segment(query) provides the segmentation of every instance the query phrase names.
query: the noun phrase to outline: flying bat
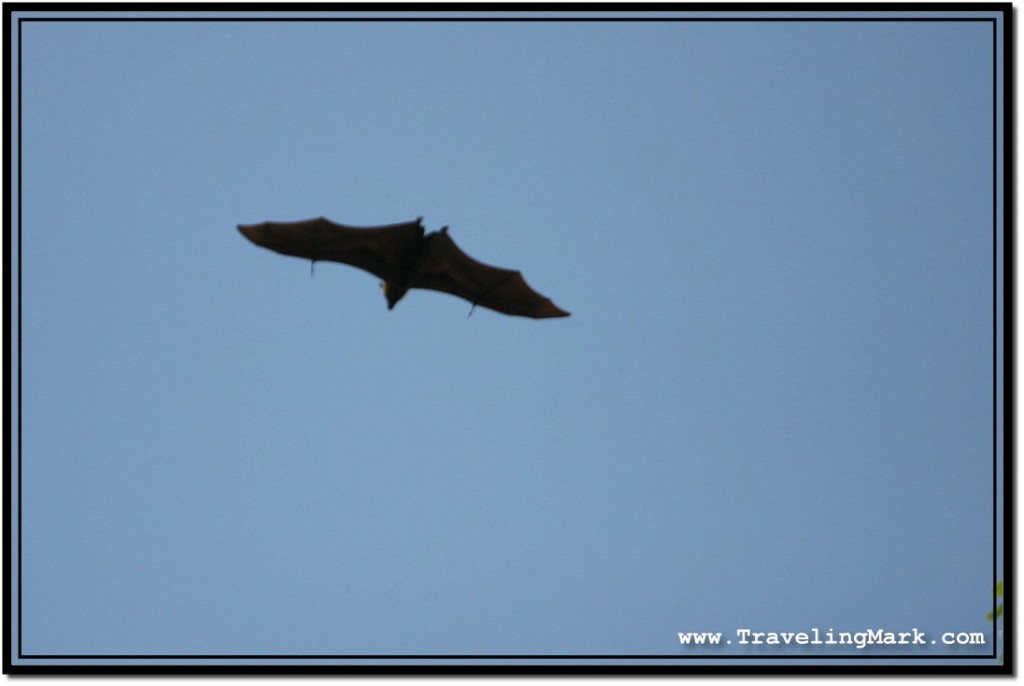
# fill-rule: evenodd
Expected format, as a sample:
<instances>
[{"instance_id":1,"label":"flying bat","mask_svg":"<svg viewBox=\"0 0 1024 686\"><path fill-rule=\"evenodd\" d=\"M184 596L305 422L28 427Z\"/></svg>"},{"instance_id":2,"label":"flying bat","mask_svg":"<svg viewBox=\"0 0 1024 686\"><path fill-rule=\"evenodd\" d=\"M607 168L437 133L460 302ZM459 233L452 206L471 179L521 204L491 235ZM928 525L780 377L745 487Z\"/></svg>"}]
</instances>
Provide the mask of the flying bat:
<instances>
[{"instance_id":1,"label":"flying bat","mask_svg":"<svg viewBox=\"0 0 1024 686\"><path fill-rule=\"evenodd\" d=\"M421 218L411 222L373 227L355 227L339 224L322 217L298 222L268 222L238 226L239 231L254 244L279 253L311 260L311 265L318 261L336 261L366 270L382 280L381 287L391 310L411 288L424 288L458 296L477 306L485 307L505 314L536 318L567 317L570 313L559 308L548 298L533 290L526 282L519 271L494 267L475 260L463 252L448 235L446 226L436 232L425 233Z\"/></svg>"}]
</instances>

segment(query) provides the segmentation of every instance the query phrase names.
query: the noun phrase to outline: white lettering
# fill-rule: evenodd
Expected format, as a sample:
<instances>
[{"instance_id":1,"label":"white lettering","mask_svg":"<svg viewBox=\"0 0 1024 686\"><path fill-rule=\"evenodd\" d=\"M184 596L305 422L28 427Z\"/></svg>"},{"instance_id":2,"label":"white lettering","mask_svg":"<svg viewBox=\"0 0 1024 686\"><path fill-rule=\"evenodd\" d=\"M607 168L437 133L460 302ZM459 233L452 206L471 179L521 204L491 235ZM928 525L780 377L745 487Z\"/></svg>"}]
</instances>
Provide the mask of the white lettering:
<instances>
[{"instance_id":1,"label":"white lettering","mask_svg":"<svg viewBox=\"0 0 1024 686\"><path fill-rule=\"evenodd\" d=\"M986 642L984 632L961 632L957 633L951 632L942 633L942 642L947 645L984 645Z\"/></svg>"}]
</instances>

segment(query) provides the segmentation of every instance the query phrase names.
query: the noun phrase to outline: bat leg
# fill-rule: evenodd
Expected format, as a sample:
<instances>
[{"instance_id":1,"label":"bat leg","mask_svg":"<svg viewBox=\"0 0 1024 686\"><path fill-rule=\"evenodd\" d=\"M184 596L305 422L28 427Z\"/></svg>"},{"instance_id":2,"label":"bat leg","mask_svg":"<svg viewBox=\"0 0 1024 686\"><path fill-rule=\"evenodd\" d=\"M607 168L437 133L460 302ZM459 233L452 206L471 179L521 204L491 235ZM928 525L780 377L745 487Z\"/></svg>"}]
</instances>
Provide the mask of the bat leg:
<instances>
[{"instance_id":1,"label":"bat leg","mask_svg":"<svg viewBox=\"0 0 1024 686\"><path fill-rule=\"evenodd\" d=\"M477 305L476 303L473 303L470 310L467 315L467 318L470 318Z\"/></svg>"},{"instance_id":2,"label":"bat leg","mask_svg":"<svg viewBox=\"0 0 1024 686\"><path fill-rule=\"evenodd\" d=\"M311 260L310 269L310 273L312 279L314 274L314 269L316 260Z\"/></svg>"}]
</instances>

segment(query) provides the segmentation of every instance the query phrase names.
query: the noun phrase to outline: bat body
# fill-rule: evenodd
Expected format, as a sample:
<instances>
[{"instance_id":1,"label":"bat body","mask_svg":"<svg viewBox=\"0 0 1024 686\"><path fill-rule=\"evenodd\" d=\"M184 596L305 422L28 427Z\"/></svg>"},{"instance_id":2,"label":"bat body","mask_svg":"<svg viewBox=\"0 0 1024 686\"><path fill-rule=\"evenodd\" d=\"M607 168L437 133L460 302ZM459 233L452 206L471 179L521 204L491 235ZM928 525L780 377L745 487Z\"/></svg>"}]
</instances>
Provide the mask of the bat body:
<instances>
[{"instance_id":1,"label":"bat body","mask_svg":"<svg viewBox=\"0 0 1024 686\"><path fill-rule=\"evenodd\" d=\"M322 218L295 222L270 222L238 226L239 231L255 244L279 253L316 261L336 261L368 271L382 280L382 287L390 310L412 288L422 288L448 293L462 298L473 304L507 314L535 318L566 317L569 313L559 308L549 299L533 290L518 271L493 267L472 259L461 250L447 234L447 226L436 232L425 233L421 218L412 222L363 228L341 225Z\"/></svg>"}]
</instances>

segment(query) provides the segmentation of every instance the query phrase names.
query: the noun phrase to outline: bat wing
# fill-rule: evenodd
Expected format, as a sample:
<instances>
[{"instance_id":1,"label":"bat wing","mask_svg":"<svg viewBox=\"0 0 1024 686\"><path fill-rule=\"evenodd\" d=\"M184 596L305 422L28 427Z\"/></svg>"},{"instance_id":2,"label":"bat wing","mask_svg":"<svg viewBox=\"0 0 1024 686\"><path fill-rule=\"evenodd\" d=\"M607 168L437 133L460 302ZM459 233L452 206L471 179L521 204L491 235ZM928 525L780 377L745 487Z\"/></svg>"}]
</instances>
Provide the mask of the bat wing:
<instances>
[{"instance_id":1,"label":"bat wing","mask_svg":"<svg viewBox=\"0 0 1024 686\"><path fill-rule=\"evenodd\" d=\"M548 298L533 290L518 271L494 267L475 260L463 252L444 231L427 236L420 268L412 283L412 287L445 292L462 298L474 304L507 314L534 318L565 317L571 314L559 308Z\"/></svg>"},{"instance_id":2,"label":"bat wing","mask_svg":"<svg viewBox=\"0 0 1024 686\"><path fill-rule=\"evenodd\" d=\"M279 253L316 261L335 261L363 269L387 281L413 257L424 235L424 229L419 221L375 227L352 227L334 223L322 217L298 222L267 222L249 225L239 225L238 230L255 244Z\"/></svg>"}]
</instances>

